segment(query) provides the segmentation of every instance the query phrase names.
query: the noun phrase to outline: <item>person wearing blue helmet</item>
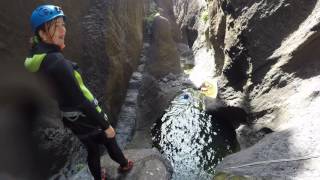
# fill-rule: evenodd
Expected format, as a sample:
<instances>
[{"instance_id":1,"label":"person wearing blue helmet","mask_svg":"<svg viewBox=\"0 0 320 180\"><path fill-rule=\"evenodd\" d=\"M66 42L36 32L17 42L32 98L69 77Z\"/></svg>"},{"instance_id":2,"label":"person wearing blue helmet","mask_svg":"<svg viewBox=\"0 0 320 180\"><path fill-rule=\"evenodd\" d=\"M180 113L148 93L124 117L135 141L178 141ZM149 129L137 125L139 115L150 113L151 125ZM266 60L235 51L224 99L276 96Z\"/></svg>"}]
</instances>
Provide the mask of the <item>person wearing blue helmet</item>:
<instances>
[{"instance_id":1,"label":"person wearing blue helmet","mask_svg":"<svg viewBox=\"0 0 320 180\"><path fill-rule=\"evenodd\" d=\"M66 17L60 7L52 5L43 5L36 8L31 15L31 27L34 34L32 41L32 47L30 51L30 55L25 59L25 66L28 71L35 73L46 80L54 90L53 97L57 100L62 116L62 120L65 126L71 129L72 131L80 140L85 146L88 152L87 160L90 171L96 180L102 179L101 172L99 144L105 145L111 158L119 164L119 172L126 172L133 168L133 162L124 156L115 139L115 131L108 121L108 117L102 110L94 96L85 85L80 74L77 64L64 58L62 51L65 47L65 38L66 32L65 21Z\"/></svg>"},{"instance_id":2,"label":"person wearing blue helmet","mask_svg":"<svg viewBox=\"0 0 320 180\"><path fill-rule=\"evenodd\" d=\"M35 45L41 40L45 42L51 44L50 40L62 50L65 46L64 41L66 30L64 26L65 16L61 8L57 6L51 5L43 5L38 7L33 11L33 12L31 16L31 28L35 35L33 39L33 45ZM51 32L49 32L50 28L48 27L54 27L52 26L57 26L54 28L51 28ZM54 31L59 30L56 32ZM57 30L56 27L58 28Z\"/></svg>"}]
</instances>

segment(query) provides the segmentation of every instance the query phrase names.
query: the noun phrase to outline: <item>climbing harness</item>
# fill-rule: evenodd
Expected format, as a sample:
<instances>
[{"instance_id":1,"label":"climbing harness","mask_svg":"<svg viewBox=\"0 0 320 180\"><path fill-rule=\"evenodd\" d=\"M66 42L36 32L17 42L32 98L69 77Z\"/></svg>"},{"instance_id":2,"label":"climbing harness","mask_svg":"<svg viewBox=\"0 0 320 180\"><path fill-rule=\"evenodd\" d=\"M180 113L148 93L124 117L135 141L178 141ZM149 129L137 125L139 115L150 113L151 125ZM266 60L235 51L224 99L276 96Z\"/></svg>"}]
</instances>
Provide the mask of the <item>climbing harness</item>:
<instances>
[{"instance_id":1,"label":"climbing harness","mask_svg":"<svg viewBox=\"0 0 320 180\"><path fill-rule=\"evenodd\" d=\"M61 115L62 117L67 119L68 120L72 122L75 122L80 116L85 117L86 117L86 115L79 111L69 111L67 112L61 111Z\"/></svg>"},{"instance_id":2,"label":"climbing harness","mask_svg":"<svg viewBox=\"0 0 320 180\"><path fill-rule=\"evenodd\" d=\"M98 135L102 133L104 133L102 129L98 129L96 130L95 130L91 132L84 134L80 134L82 135L78 134L77 137L82 140L87 139L91 137L97 136Z\"/></svg>"},{"instance_id":3,"label":"climbing harness","mask_svg":"<svg viewBox=\"0 0 320 180\"><path fill-rule=\"evenodd\" d=\"M108 116L104 113L104 117L105 121L109 122Z\"/></svg>"}]
</instances>

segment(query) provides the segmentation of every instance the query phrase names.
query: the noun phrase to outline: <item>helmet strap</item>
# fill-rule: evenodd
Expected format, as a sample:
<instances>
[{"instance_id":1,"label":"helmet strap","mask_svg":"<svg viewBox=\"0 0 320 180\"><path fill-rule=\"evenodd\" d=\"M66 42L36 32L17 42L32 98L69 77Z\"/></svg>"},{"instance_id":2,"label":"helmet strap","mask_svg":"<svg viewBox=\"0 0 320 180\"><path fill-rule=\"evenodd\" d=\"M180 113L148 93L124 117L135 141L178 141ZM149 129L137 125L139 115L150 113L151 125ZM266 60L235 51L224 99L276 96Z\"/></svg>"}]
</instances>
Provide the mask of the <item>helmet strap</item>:
<instances>
[{"instance_id":1,"label":"helmet strap","mask_svg":"<svg viewBox=\"0 0 320 180\"><path fill-rule=\"evenodd\" d=\"M36 35L34 36L33 37L33 42L36 44L40 43L38 42L40 41L38 36Z\"/></svg>"}]
</instances>

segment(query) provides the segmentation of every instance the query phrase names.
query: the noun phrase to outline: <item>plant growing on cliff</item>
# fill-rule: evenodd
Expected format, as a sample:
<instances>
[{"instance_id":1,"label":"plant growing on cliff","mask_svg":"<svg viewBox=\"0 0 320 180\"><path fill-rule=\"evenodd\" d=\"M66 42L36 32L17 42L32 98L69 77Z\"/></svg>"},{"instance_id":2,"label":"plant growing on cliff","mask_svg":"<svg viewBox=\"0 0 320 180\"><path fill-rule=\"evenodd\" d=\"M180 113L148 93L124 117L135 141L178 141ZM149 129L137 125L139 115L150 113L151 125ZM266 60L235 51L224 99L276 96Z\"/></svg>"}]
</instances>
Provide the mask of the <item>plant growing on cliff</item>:
<instances>
[{"instance_id":1,"label":"plant growing on cliff","mask_svg":"<svg viewBox=\"0 0 320 180\"><path fill-rule=\"evenodd\" d=\"M202 12L201 19L206 23L208 21L209 17L208 18L209 15L208 10L206 10Z\"/></svg>"},{"instance_id":2,"label":"plant growing on cliff","mask_svg":"<svg viewBox=\"0 0 320 180\"><path fill-rule=\"evenodd\" d=\"M151 9L148 14L144 19L145 25L146 30L147 28L148 33L152 32L151 31L152 24L155 18L155 17L159 15L159 10L156 8L152 9Z\"/></svg>"},{"instance_id":3,"label":"plant growing on cliff","mask_svg":"<svg viewBox=\"0 0 320 180\"><path fill-rule=\"evenodd\" d=\"M151 25L157 15L159 15L159 12L157 11L152 11L154 12L149 12L151 13L147 15L144 19L146 23Z\"/></svg>"}]
</instances>

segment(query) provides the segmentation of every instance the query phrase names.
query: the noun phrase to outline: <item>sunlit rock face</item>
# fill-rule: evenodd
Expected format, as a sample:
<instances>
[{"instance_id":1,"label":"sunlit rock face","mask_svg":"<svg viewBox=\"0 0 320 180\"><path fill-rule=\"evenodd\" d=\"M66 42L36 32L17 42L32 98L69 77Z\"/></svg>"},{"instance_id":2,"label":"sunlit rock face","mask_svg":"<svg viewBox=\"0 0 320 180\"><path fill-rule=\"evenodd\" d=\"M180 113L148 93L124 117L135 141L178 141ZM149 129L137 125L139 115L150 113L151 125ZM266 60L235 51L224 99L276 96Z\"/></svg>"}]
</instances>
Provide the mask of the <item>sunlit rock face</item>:
<instances>
[{"instance_id":1,"label":"sunlit rock face","mask_svg":"<svg viewBox=\"0 0 320 180\"><path fill-rule=\"evenodd\" d=\"M186 62L181 62L187 64L192 64L193 68L190 74L190 79L196 87L200 87L202 85L207 81L211 81L214 77L216 73L215 67L215 63L214 52L212 47L209 42L208 35L208 30L209 24L208 17L209 7L206 1L202 0L198 1L199 0L180 1L182 0L173 0L174 12L179 27L182 34L182 42L188 45L189 49L184 48L180 48L180 54L183 60L185 59ZM183 46L179 43L179 47Z\"/></svg>"},{"instance_id":2,"label":"sunlit rock face","mask_svg":"<svg viewBox=\"0 0 320 180\"><path fill-rule=\"evenodd\" d=\"M223 66L217 64L217 69L221 69L222 75L221 81L224 86L221 90L221 94L229 104L236 104L248 108L254 108L252 112L256 113L269 109L269 111L260 115L256 115L259 119L266 114L273 113L270 111L277 111L275 106L276 102L281 101L279 106L286 106L279 96L273 96L277 93L281 94L282 90L287 89L287 98L293 89L289 86L301 86L301 80L309 80L316 75L317 63L314 63L315 56L315 52L309 52L317 43L317 33L316 28L318 23L317 16L317 9L318 5L317 1L312 1L305 6L303 6L301 1L287 1L262 3L262 1L254 2L243 2L215 1L209 3L210 11L209 15L210 19L209 37L215 48L215 53L220 52L220 59L216 58L216 62L222 62ZM262 105L257 104L268 95L270 103ZM299 59L307 59L312 64L312 68ZM270 121L276 120L273 117Z\"/></svg>"},{"instance_id":3,"label":"sunlit rock face","mask_svg":"<svg viewBox=\"0 0 320 180\"><path fill-rule=\"evenodd\" d=\"M226 104L243 108L249 113L248 119L253 124L240 127L237 131L242 149L249 148L227 158L223 161L218 168L223 171L256 177L305 179L319 177L319 170L316 157L305 160L273 163L267 163L262 166L245 166L241 168L237 167L249 163L283 159L302 159L307 156L319 154L317 135L311 133L319 129L319 111L315 109L320 106L318 91L320 79L319 74L320 64L318 60L320 51L315 51L319 45L319 35L318 31L320 2L315 0L306 3L301 1L233 1L221 0L209 2L209 15L210 19L209 38L215 50L216 69L221 75L219 81L220 89L219 94ZM277 131L263 138L264 134L272 132Z\"/></svg>"}]
</instances>

